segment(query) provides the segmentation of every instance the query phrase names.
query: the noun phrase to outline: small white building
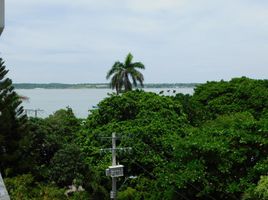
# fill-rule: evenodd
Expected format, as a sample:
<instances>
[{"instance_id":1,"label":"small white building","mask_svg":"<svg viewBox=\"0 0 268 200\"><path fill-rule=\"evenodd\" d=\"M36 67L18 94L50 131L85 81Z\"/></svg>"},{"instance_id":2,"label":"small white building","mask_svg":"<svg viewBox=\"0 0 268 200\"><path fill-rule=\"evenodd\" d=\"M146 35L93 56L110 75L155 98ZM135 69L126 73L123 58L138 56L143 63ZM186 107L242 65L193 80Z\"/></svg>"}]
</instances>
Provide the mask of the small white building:
<instances>
[{"instance_id":1,"label":"small white building","mask_svg":"<svg viewBox=\"0 0 268 200\"><path fill-rule=\"evenodd\" d=\"M3 31L5 23L5 1L4 0L0 0L0 36Z\"/></svg>"}]
</instances>

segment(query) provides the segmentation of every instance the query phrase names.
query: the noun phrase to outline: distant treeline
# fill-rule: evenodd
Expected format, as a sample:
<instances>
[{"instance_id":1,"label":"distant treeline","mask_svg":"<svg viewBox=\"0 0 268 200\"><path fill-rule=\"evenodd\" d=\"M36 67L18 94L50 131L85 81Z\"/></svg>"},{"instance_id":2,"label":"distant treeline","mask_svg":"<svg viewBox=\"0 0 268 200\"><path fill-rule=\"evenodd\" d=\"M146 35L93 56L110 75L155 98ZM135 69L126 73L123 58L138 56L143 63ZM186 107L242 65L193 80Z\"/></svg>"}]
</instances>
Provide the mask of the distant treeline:
<instances>
[{"instance_id":1,"label":"distant treeline","mask_svg":"<svg viewBox=\"0 0 268 200\"><path fill-rule=\"evenodd\" d=\"M47 83L43 84L37 83L15 83L13 84L16 89L34 89L38 88L49 89L71 89L96 88L101 88L105 89L110 87L111 86L107 83L91 83L73 84L53 83ZM152 83L148 84L145 84L144 87L147 88L191 88L195 87L200 84L198 83Z\"/></svg>"}]
</instances>

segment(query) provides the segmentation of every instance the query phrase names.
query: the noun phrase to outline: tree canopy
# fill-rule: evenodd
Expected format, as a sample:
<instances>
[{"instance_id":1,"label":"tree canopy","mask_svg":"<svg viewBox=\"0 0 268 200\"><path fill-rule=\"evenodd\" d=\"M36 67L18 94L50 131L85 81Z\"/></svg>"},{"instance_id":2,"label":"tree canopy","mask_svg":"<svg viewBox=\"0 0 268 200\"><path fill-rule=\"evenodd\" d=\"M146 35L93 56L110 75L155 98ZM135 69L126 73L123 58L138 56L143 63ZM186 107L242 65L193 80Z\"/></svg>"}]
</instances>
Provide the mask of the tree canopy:
<instances>
[{"instance_id":1,"label":"tree canopy","mask_svg":"<svg viewBox=\"0 0 268 200\"><path fill-rule=\"evenodd\" d=\"M118 162L125 166L124 173L126 177L118 178L118 200L160 200L164 199L171 200L205 200L212 199L223 200L227 199L256 200L267 200L268 142L268 109L267 80L257 80L241 77L229 81L209 82L197 86L193 95L178 94L174 96L166 96L140 90L134 90L125 92L120 95L113 94L99 102L97 109L91 110L86 119L77 119L70 108L62 109L47 118L27 118L27 133L20 141L17 150L20 156L19 161L21 170L15 174L5 176L6 183L12 199L94 199L108 200L111 183L111 179L105 176L105 169L111 165L111 157L109 153L101 153L100 148L110 148L110 141L102 139L110 136L113 131L119 136L118 147L132 147L131 152L118 152ZM84 191L77 191L67 197L64 193L70 185L83 187Z\"/></svg>"},{"instance_id":2,"label":"tree canopy","mask_svg":"<svg viewBox=\"0 0 268 200\"><path fill-rule=\"evenodd\" d=\"M19 155L18 149L20 140L23 136L26 129L25 125L26 117L23 112L23 107L19 104L21 104L20 98L14 90L11 79L6 77L8 70L5 69L6 67L2 58L0 58L0 158L1 162L0 165L0 169L10 169L11 171L15 169L17 165L17 162Z\"/></svg>"}]
</instances>

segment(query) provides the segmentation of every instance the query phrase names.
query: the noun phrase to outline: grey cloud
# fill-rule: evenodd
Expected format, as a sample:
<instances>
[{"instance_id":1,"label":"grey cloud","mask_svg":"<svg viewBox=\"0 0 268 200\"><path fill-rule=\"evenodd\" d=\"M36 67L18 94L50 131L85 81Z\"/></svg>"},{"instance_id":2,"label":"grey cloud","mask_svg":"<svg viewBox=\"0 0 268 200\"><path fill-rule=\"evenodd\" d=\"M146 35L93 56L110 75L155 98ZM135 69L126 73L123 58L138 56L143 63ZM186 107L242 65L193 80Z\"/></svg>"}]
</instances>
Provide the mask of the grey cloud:
<instances>
[{"instance_id":1,"label":"grey cloud","mask_svg":"<svg viewBox=\"0 0 268 200\"><path fill-rule=\"evenodd\" d=\"M145 77L147 82L196 82L219 79L228 79L232 77L245 75L257 78L263 78L268 77L268 60L265 54L268 50L268 3L264 1L239 0L235 1L227 0L204 0L200 1L186 0L97 0L56 0L8 0L7 5L7 18L6 29L0 41L2 55L11 69L14 82L105 82L105 74L114 61L123 59L128 52L133 52L135 60L146 63ZM38 74L42 72L42 76L30 77L26 74ZM49 71L52 67L56 73Z\"/></svg>"}]
</instances>

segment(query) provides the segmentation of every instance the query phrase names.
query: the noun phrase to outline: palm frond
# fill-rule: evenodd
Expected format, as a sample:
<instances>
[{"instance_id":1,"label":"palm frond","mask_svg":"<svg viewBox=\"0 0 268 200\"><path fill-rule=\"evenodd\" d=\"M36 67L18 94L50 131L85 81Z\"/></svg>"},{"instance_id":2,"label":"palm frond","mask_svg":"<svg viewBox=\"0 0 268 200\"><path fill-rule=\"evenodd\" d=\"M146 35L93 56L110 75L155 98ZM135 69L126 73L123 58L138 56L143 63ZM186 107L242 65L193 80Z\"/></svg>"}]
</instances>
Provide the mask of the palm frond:
<instances>
[{"instance_id":1,"label":"palm frond","mask_svg":"<svg viewBox=\"0 0 268 200\"><path fill-rule=\"evenodd\" d=\"M127 68L131 65L133 58L132 54L130 53L128 53L128 55L126 57L124 65L125 65L125 68Z\"/></svg>"},{"instance_id":2,"label":"palm frond","mask_svg":"<svg viewBox=\"0 0 268 200\"><path fill-rule=\"evenodd\" d=\"M136 71L136 75L135 76L138 81L143 88L144 84L143 86L144 78L144 77L142 73L138 71Z\"/></svg>"},{"instance_id":3,"label":"palm frond","mask_svg":"<svg viewBox=\"0 0 268 200\"><path fill-rule=\"evenodd\" d=\"M142 76L138 76L137 79L139 82L142 88L143 87L144 87L143 81L144 83L144 78L142 74L140 75Z\"/></svg>"},{"instance_id":4,"label":"palm frond","mask_svg":"<svg viewBox=\"0 0 268 200\"><path fill-rule=\"evenodd\" d=\"M118 61L117 62L116 61L110 70L109 70L106 76L106 79L108 79L115 73L121 70L119 69L122 68L123 65L124 64Z\"/></svg>"},{"instance_id":5,"label":"palm frond","mask_svg":"<svg viewBox=\"0 0 268 200\"><path fill-rule=\"evenodd\" d=\"M136 62L131 64L131 68L145 69L144 63L143 65L141 62Z\"/></svg>"},{"instance_id":6,"label":"palm frond","mask_svg":"<svg viewBox=\"0 0 268 200\"><path fill-rule=\"evenodd\" d=\"M144 77L142 73L135 69L132 69L130 73L131 76L133 81L133 84L136 88L137 84L137 80L139 82L142 87L143 87L143 85Z\"/></svg>"},{"instance_id":7,"label":"palm frond","mask_svg":"<svg viewBox=\"0 0 268 200\"><path fill-rule=\"evenodd\" d=\"M133 83L134 86L137 87L137 81L135 76L131 76Z\"/></svg>"}]
</instances>

